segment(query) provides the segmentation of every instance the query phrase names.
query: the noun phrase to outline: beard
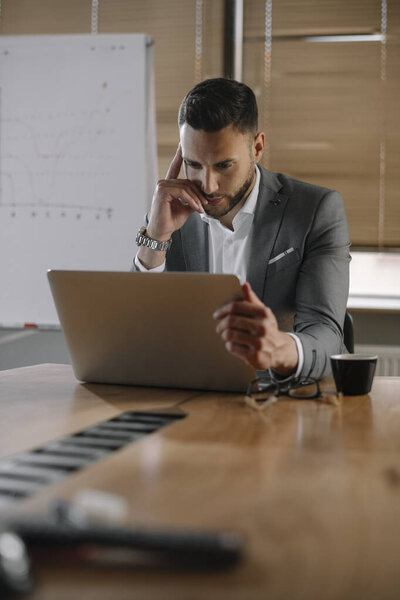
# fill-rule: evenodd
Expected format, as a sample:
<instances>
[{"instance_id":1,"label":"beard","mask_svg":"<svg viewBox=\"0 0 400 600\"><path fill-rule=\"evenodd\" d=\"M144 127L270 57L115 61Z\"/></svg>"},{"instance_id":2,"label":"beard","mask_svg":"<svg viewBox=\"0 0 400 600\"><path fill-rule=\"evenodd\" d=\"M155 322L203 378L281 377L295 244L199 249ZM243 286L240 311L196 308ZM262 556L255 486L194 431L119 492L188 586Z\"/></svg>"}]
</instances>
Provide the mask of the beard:
<instances>
[{"instance_id":1,"label":"beard","mask_svg":"<svg viewBox=\"0 0 400 600\"><path fill-rule=\"evenodd\" d=\"M245 201L250 192L255 176L255 161L252 159L246 179L238 189L232 194L224 196L223 205L213 207L207 205L203 206L206 214L211 217L218 219L223 217L229 213L234 208L240 203ZM213 199L211 195L209 199Z\"/></svg>"}]
</instances>

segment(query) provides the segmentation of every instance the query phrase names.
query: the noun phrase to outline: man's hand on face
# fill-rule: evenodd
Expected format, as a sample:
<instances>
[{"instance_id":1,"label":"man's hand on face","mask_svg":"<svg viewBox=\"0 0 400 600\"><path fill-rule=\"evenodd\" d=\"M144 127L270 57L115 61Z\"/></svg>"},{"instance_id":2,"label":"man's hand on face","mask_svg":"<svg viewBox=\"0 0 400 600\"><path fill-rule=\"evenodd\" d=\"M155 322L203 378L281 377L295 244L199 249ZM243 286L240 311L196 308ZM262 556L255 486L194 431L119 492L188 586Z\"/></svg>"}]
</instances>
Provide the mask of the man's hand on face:
<instances>
[{"instance_id":1,"label":"man's hand on face","mask_svg":"<svg viewBox=\"0 0 400 600\"><path fill-rule=\"evenodd\" d=\"M196 211L204 214L203 204L207 204L207 201L193 182L187 179L178 179L182 161L182 153L180 144L167 172L166 178L158 181L153 197L146 234L150 237L159 241L166 241L170 239L173 232L181 228L192 213ZM141 263L148 269L152 269L162 265L165 259L165 252L156 251L141 245L137 255Z\"/></svg>"},{"instance_id":2,"label":"man's hand on face","mask_svg":"<svg viewBox=\"0 0 400 600\"><path fill-rule=\"evenodd\" d=\"M263 370L271 368L283 375L289 375L295 371L298 363L298 354L295 340L290 336L280 330L275 316L271 310L261 302L247 282L242 287L244 295L244 300L233 301L219 308L214 314L214 318L218 320L217 331L221 336L228 351L237 356L256 369Z\"/></svg>"},{"instance_id":3,"label":"man's hand on face","mask_svg":"<svg viewBox=\"0 0 400 600\"><path fill-rule=\"evenodd\" d=\"M182 153L180 144L170 165L167 173L165 179L158 181L153 198L147 233L151 237L161 241L168 240L171 236L173 232L179 230L184 224L189 216L194 212L204 213L203 204L207 204L207 201L193 182L187 179L178 179L180 170L182 163Z\"/></svg>"}]
</instances>

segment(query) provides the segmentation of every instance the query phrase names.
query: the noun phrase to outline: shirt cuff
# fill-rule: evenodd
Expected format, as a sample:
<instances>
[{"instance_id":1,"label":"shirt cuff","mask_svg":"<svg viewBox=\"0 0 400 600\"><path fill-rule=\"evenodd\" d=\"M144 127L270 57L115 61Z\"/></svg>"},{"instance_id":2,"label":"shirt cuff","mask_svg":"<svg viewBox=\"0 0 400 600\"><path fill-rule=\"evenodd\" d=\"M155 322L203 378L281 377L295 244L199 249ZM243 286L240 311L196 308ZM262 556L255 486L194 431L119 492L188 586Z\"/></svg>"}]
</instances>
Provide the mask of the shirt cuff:
<instances>
[{"instance_id":1,"label":"shirt cuff","mask_svg":"<svg viewBox=\"0 0 400 600\"><path fill-rule=\"evenodd\" d=\"M272 369L269 369L269 372L272 379L279 380L279 383L282 383L298 378L302 370L304 363L304 353L302 344L300 338L296 335L290 332L285 332L295 340L296 345L298 353L298 363L297 367L296 372L286 377L279 376L276 372L275 374Z\"/></svg>"},{"instance_id":2,"label":"shirt cuff","mask_svg":"<svg viewBox=\"0 0 400 600\"><path fill-rule=\"evenodd\" d=\"M166 262L164 259L164 262L159 266L149 269L148 269L142 264L138 258L137 254L134 259L134 263L138 270L141 272L162 273L165 269Z\"/></svg>"},{"instance_id":3,"label":"shirt cuff","mask_svg":"<svg viewBox=\"0 0 400 600\"><path fill-rule=\"evenodd\" d=\"M304 353L302 344L300 338L296 335L292 333L288 333L295 341L297 348L299 360L298 358L298 364L297 369L294 375L295 378L299 377L304 365Z\"/></svg>"}]
</instances>

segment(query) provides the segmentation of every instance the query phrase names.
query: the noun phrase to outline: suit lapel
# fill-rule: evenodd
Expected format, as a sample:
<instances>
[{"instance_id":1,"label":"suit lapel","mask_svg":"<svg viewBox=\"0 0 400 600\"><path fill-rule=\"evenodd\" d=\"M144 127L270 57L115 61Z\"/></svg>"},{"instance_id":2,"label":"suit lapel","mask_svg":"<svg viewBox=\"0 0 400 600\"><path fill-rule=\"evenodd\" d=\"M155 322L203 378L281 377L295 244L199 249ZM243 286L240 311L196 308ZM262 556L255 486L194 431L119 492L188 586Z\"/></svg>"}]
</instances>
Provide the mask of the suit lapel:
<instances>
[{"instance_id":1,"label":"suit lapel","mask_svg":"<svg viewBox=\"0 0 400 600\"><path fill-rule=\"evenodd\" d=\"M247 277L248 281L259 298L263 299L267 268L284 213L288 197L280 192L282 186L276 175L260 167L261 176L252 236ZM202 272L209 272L208 226L197 213L193 213L180 231L182 238L182 244L184 259L187 271Z\"/></svg>"},{"instance_id":2,"label":"suit lapel","mask_svg":"<svg viewBox=\"0 0 400 600\"><path fill-rule=\"evenodd\" d=\"M261 300L263 299L268 262L270 258L280 227L288 199L288 197L279 192L282 186L277 177L272 173L260 167L261 174L260 187L254 219L247 278L253 290Z\"/></svg>"},{"instance_id":3,"label":"suit lapel","mask_svg":"<svg viewBox=\"0 0 400 600\"><path fill-rule=\"evenodd\" d=\"M187 271L191 271L208 272L209 268L208 230L208 224L203 221L197 213L191 215L185 225L181 230L183 253Z\"/></svg>"}]
</instances>

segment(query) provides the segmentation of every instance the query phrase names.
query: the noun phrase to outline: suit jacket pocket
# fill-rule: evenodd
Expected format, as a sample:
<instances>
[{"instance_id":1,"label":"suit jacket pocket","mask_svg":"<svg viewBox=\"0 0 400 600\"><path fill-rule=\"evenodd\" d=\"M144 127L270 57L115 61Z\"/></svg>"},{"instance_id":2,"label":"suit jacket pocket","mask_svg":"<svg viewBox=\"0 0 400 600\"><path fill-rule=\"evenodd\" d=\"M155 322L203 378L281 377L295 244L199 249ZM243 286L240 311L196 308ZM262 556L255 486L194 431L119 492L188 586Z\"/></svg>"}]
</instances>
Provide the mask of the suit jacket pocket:
<instances>
[{"instance_id":1,"label":"suit jacket pocket","mask_svg":"<svg viewBox=\"0 0 400 600\"><path fill-rule=\"evenodd\" d=\"M300 261L300 255L298 249L291 247L284 251L271 258L268 262L268 277L272 276L276 273L293 266Z\"/></svg>"}]
</instances>

